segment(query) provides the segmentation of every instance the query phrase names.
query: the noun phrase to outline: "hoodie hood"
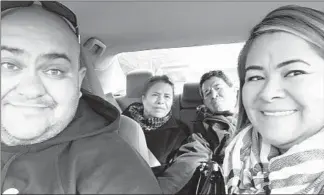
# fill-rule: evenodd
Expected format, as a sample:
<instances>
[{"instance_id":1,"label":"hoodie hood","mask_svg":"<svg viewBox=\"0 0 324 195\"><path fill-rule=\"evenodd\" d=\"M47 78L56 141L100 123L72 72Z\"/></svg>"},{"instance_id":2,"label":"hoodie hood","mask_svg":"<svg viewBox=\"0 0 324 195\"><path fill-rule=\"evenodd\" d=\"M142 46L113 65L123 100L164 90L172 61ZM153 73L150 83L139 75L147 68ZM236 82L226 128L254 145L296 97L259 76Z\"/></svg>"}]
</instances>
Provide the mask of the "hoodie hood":
<instances>
[{"instance_id":1,"label":"hoodie hood","mask_svg":"<svg viewBox=\"0 0 324 195\"><path fill-rule=\"evenodd\" d=\"M127 194L145 194L160 193L161 191L157 182L150 168L141 156L118 135L120 115L118 110L109 103L98 97L83 91L83 96L80 100L78 108L75 117L65 129L59 134L51 139L37 144L25 146L14 146L12 147L3 145L1 152L1 193L9 193L10 190L14 190L20 194L114 194L118 193ZM122 167L125 171L118 171Z\"/></svg>"},{"instance_id":2,"label":"hoodie hood","mask_svg":"<svg viewBox=\"0 0 324 195\"><path fill-rule=\"evenodd\" d=\"M78 107L75 116L68 126L60 133L54 137L50 139L43 142L30 145L7 146L1 142L1 151L13 153L25 153L31 151L38 151L49 147L58 144L96 135L98 134L116 131L119 127L120 118L120 114L117 108L110 103L99 97L91 94L84 90L82 91L83 95L82 98L80 98Z\"/></svg>"}]
</instances>

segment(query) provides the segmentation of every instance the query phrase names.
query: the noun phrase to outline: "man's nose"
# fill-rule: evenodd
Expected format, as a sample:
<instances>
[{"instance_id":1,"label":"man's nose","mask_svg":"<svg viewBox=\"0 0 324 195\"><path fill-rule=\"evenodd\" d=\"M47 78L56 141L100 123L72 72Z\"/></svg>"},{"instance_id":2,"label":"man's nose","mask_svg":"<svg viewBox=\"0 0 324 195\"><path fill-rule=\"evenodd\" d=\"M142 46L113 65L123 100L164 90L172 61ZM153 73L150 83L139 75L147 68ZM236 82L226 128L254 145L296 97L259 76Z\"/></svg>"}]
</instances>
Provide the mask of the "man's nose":
<instances>
[{"instance_id":1,"label":"man's nose","mask_svg":"<svg viewBox=\"0 0 324 195\"><path fill-rule=\"evenodd\" d=\"M28 72L30 73L25 73L25 74L22 78L16 89L19 94L27 98L28 99L32 99L40 97L44 95L46 91L42 81L40 77L34 72L32 73Z\"/></svg>"},{"instance_id":2,"label":"man's nose","mask_svg":"<svg viewBox=\"0 0 324 195\"><path fill-rule=\"evenodd\" d=\"M218 97L219 96L218 92L214 89L211 89L211 96L213 99Z\"/></svg>"}]
</instances>

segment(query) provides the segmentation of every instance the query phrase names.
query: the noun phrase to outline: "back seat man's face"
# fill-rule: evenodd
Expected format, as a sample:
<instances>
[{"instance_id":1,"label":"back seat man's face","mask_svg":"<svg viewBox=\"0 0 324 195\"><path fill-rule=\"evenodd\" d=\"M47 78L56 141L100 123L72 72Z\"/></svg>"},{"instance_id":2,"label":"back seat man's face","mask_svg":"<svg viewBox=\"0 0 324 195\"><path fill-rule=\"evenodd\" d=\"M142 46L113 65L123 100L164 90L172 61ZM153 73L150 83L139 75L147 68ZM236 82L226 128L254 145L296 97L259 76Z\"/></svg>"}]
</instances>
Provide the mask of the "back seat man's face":
<instances>
[{"instance_id":1,"label":"back seat man's face","mask_svg":"<svg viewBox=\"0 0 324 195\"><path fill-rule=\"evenodd\" d=\"M20 8L2 18L1 31L1 141L8 145L20 145L38 143L48 139L56 135L64 129L74 117L79 100L81 83L85 73L85 69L79 69L79 57L80 51L76 36L68 26L61 18L38 7Z\"/></svg>"},{"instance_id":2,"label":"back seat man's face","mask_svg":"<svg viewBox=\"0 0 324 195\"><path fill-rule=\"evenodd\" d=\"M221 112L228 111L233 112L235 108L237 95L234 88L229 86L225 83L223 79L222 79L215 76L207 80L202 84L202 91L204 99L204 104L209 108L211 112L215 113L216 112Z\"/></svg>"}]
</instances>

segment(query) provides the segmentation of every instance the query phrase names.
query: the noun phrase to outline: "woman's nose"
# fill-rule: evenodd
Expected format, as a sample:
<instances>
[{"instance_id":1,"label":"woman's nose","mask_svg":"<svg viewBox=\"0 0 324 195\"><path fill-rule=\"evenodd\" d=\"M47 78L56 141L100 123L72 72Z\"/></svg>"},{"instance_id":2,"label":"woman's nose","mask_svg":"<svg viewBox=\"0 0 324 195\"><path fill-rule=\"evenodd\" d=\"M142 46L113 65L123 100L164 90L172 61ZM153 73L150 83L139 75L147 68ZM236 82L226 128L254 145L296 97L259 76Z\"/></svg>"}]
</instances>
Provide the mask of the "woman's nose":
<instances>
[{"instance_id":1,"label":"woman's nose","mask_svg":"<svg viewBox=\"0 0 324 195\"><path fill-rule=\"evenodd\" d=\"M259 94L259 96L263 101L267 102L271 102L277 99L282 98L285 96L285 93L283 89L282 84L280 80L280 78L269 78L265 83Z\"/></svg>"},{"instance_id":2,"label":"woman's nose","mask_svg":"<svg viewBox=\"0 0 324 195\"><path fill-rule=\"evenodd\" d=\"M157 99L157 103L159 104L163 104L164 102L164 98L161 96L160 95Z\"/></svg>"}]
</instances>

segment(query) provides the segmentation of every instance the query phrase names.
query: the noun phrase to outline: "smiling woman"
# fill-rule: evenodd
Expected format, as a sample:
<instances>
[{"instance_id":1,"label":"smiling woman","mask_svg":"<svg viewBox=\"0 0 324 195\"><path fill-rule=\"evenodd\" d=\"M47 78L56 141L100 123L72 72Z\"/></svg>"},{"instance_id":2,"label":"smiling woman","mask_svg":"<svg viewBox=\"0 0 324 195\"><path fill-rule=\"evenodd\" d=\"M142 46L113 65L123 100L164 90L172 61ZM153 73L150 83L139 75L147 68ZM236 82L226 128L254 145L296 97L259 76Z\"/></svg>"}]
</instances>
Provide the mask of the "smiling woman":
<instances>
[{"instance_id":1,"label":"smiling woman","mask_svg":"<svg viewBox=\"0 0 324 195\"><path fill-rule=\"evenodd\" d=\"M324 193L324 147L323 143L324 137L324 70L324 13L310 8L295 6L284 6L269 13L252 31L250 36L239 57L239 71L241 95L239 118L238 126L239 132L229 145L226 151L224 162L224 170L229 194L248 193L285 194Z\"/></svg>"},{"instance_id":2,"label":"smiling woman","mask_svg":"<svg viewBox=\"0 0 324 195\"><path fill-rule=\"evenodd\" d=\"M323 102L323 90L324 86L322 81L324 68L323 64L324 60L303 40L294 35L283 33L275 33L273 34L265 35L256 40L250 50L246 65L246 73L242 99L248 116L255 128L260 132L264 139L283 150L287 149L316 133L324 124L323 119L316 121L323 116L323 107L319 107ZM256 69L249 64L260 64ZM289 60L292 58L300 58L297 60ZM292 48L288 50L287 45Z\"/></svg>"}]
</instances>

